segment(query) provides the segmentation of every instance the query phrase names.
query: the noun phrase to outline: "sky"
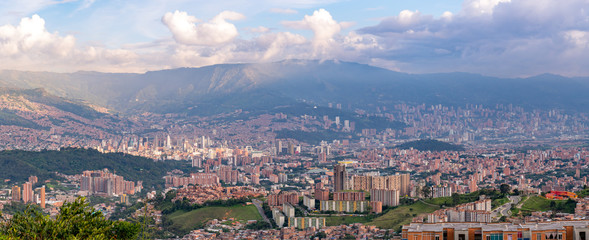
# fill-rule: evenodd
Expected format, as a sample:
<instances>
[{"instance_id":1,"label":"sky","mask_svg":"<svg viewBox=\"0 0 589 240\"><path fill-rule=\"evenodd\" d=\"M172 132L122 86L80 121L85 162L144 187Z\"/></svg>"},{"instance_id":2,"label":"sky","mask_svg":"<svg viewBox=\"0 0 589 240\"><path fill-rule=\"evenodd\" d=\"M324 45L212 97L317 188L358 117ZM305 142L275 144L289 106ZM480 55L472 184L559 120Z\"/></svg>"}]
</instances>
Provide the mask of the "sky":
<instances>
[{"instance_id":1,"label":"sky","mask_svg":"<svg viewBox=\"0 0 589 240\"><path fill-rule=\"evenodd\" d=\"M248 63L281 61L287 59L335 60L361 63L408 73L466 72L503 77L524 77L547 73L569 76L589 76L589 0L357 0L247 0L202 1L198 0L1 0L0 5L0 69L9 70L64 72L87 71L116 72L141 72L182 67L196 67L226 63Z\"/></svg>"}]
</instances>

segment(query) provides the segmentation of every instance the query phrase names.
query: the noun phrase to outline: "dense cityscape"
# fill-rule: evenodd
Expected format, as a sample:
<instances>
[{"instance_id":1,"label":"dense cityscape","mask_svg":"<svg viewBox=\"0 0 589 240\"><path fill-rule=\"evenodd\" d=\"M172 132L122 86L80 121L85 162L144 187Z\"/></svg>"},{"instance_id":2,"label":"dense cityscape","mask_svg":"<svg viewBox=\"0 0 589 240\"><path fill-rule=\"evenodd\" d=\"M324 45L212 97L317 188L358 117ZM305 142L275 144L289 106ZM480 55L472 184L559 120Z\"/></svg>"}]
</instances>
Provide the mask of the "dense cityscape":
<instances>
[{"instance_id":1,"label":"dense cityscape","mask_svg":"<svg viewBox=\"0 0 589 240\"><path fill-rule=\"evenodd\" d=\"M108 218L123 220L148 216L151 237L162 238L182 236L187 239L230 239L250 237L264 239L280 238L305 239L327 235L343 238L351 236L362 239L399 237L404 224L452 222L485 223L585 219L585 203L581 197L564 197L576 201L576 205L555 210L546 209L527 210L524 204L529 201L539 201L546 192L584 192L587 185L589 153L583 142L587 119L585 115L568 115L555 110L526 112L522 108L497 106L493 109L473 105L462 108L401 104L393 111L368 114L356 109L359 116L383 118L387 123L402 122L406 126L395 129L389 127L357 129L355 122L336 116L299 116L282 113L260 115L237 121L216 122L202 118L199 125L174 123L173 117L158 119L159 125L151 127L154 131L141 135L126 135L90 141L83 147L97 150L103 154L122 153L148 158L156 163L179 162L182 169L174 169L159 177L163 188L143 185L144 180L128 181L114 169L86 169L74 175L57 173L55 178L39 180L37 176L30 176L25 183L5 178L2 205L11 210L19 204L36 204L49 215L56 216L64 203L83 196ZM318 142L310 141L295 134L278 138L277 133L283 130L309 132L328 130L337 134ZM224 215L202 219L188 226L178 224L206 208L220 208ZM402 216L401 210L423 208L422 203L430 207ZM402 218L396 221L378 221L393 216ZM32 141L26 149L32 149L38 141ZM231 214L234 208L247 213ZM173 205L171 209L163 207L165 202ZM59 143L60 148L72 146ZM329 105L338 110L339 104Z\"/></svg>"},{"instance_id":2,"label":"dense cityscape","mask_svg":"<svg viewBox=\"0 0 589 240\"><path fill-rule=\"evenodd\" d=\"M0 6L0 239L52 240L63 239L228 239L302 239L325 240L346 239L443 240L589 240L589 0L546 1L522 0L311 1L307 0L270 1L40 0L2 0Z\"/></svg>"}]
</instances>

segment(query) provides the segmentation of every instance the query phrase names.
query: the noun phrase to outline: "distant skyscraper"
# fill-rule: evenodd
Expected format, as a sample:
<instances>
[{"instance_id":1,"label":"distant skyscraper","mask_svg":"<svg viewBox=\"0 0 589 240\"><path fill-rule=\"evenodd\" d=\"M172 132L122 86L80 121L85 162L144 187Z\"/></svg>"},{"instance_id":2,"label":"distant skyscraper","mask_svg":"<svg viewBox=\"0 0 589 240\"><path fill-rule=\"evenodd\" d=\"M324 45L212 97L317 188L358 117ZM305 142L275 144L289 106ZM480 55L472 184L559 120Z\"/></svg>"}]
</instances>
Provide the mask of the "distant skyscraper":
<instances>
[{"instance_id":1,"label":"distant skyscraper","mask_svg":"<svg viewBox=\"0 0 589 240\"><path fill-rule=\"evenodd\" d=\"M23 184L23 190L22 199L24 203L32 202L33 200L33 196L32 185L30 182L26 182L28 183Z\"/></svg>"},{"instance_id":2,"label":"distant skyscraper","mask_svg":"<svg viewBox=\"0 0 589 240\"><path fill-rule=\"evenodd\" d=\"M154 150L158 148L159 146L159 139L157 135L156 135L154 140L153 147Z\"/></svg>"},{"instance_id":3,"label":"distant skyscraper","mask_svg":"<svg viewBox=\"0 0 589 240\"><path fill-rule=\"evenodd\" d=\"M20 201L21 199L21 188L18 186L13 186L12 189L12 201Z\"/></svg>"},{"instance_id":4,"label":"distant skyscraper","mask_svg":"<svg viewBox=\"0 0 589 240\"><path fill-rule=\"evenodd\" d=\"M294 155L295 151L294 150L294 146L290 141L288 144L288 154L290 155Z\"/></svg>"},{"instance_id":5,"label":"distant skyscraper","mask_svg":"<svg viewBox=\"0 0 589 240\"><path fill-rule=\"evenodd\" d=\"M347 174L346 169L344 164L336 164L334 167L334 191L341 191L346 190L347 176Z\"/></svg>"},{"instance_id":6,"label":"distant skyscraper","mask_svg":"<svg viewBox=\"0 0 589 240\"><path fill-rule=\"evenodd\" d=\"M192 167L202 168L202 158L199 156L197 156L193 158L192 163Z\"/></svg>"},{"instance_id":7,"label":"distant skyscraper","mask_svg":"<svg viewBox=\"0 0 589 240\"><path fill-rule=\"evenodd\" d=\"M41 208L45 208L46 204L45 203L45 186L42 186L40 189L40 204Z\"/></svg>"},{"instance_id":8,"label":"distant skyscraper","mask_svg":"<svg viewBox=\"0 0 589 240\"><path fill-rule=\"evenodd\" d=\"M276 155L279 155L282 151L282 143L279 139L276 143Z\"/></svg>"},{"instance_id":9,"label":"distant skyscraper","mask_svg":"<svg viewBox=\"0 0 589 240\"><path fill-rule=\"evenodd\" d=\"M171 139L170 135L167 135L166 145L167 149L171 149L172 147L171 143Z\"/></svg>"}]
</instances>

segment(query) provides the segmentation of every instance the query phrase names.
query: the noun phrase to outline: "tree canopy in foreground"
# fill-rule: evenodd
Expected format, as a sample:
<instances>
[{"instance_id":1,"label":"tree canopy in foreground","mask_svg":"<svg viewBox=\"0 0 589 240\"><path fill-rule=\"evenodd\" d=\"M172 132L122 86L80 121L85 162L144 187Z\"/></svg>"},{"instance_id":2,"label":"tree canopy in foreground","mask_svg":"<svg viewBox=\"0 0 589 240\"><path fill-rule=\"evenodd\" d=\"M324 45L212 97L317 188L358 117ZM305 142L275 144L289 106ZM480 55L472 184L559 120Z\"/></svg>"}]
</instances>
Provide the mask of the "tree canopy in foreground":
<instances>
[{"instance_id":1,"label":"tree canopy in foreground","mask_svg":"<svg viewBox=\"0 0 589 240\"><path fill-rule=\"evenodd\" d=\"M0 225L0 239L99 239L136 239L139 234L140 228L139 224L122 221L114 221L106 219L102 213L93 209L85 200L85 198L79 198L75 201L70 203L66 203L60 208L60 212L54 219L49 216L45 215L37 209L28 207L24 212L18 213Z\"/></svg>"}]
</instances>

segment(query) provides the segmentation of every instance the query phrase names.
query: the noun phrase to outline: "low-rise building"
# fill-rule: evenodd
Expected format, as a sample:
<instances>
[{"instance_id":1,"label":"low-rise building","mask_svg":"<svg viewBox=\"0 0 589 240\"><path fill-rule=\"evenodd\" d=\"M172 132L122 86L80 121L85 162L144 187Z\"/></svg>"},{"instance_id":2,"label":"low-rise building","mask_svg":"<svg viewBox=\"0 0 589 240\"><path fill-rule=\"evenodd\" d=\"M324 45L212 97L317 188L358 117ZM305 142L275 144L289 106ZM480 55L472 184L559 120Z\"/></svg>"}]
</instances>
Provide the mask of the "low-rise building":
<instances>
[{"instance_id":1,"label":"low-rise building","mask_svg":"<svg viewBox=\"0 0 589 240\"><path fill-rule=\"evenodd\" d=\"M313 227L316 229L319 229L325 226L325 218L315 217L290 217L292 218L288 218L288 227L294 227L298 229L304 229L308 228Z\"/></svg>"},{"instance_id":2,"label":"low-rise building","mask_svg":"<svg viewBox=\"0 0 589 240\"><path fill-rule=\"evenodd\" d=\"M589 232L589 220L583 220L579 221L560 221L536 223L519 224L507 223L436 223L432 224L424 223L412 223L402 227L402 231L401 240L587 240L587 235Z\"/></svg>"},{"instance_id":3,"label":"low-rise building","mask_svg":"<svg viewBox=\"0 0 589 240\"><path fill-rule=\"evenodd\" d=\"M369 201L337 201L331 200L329 201L320 201L320 210L323 211L348 212L347 213L361 212L365 212L369 211L369 205L370 207Z\"/></svg>"}]
</instances>

